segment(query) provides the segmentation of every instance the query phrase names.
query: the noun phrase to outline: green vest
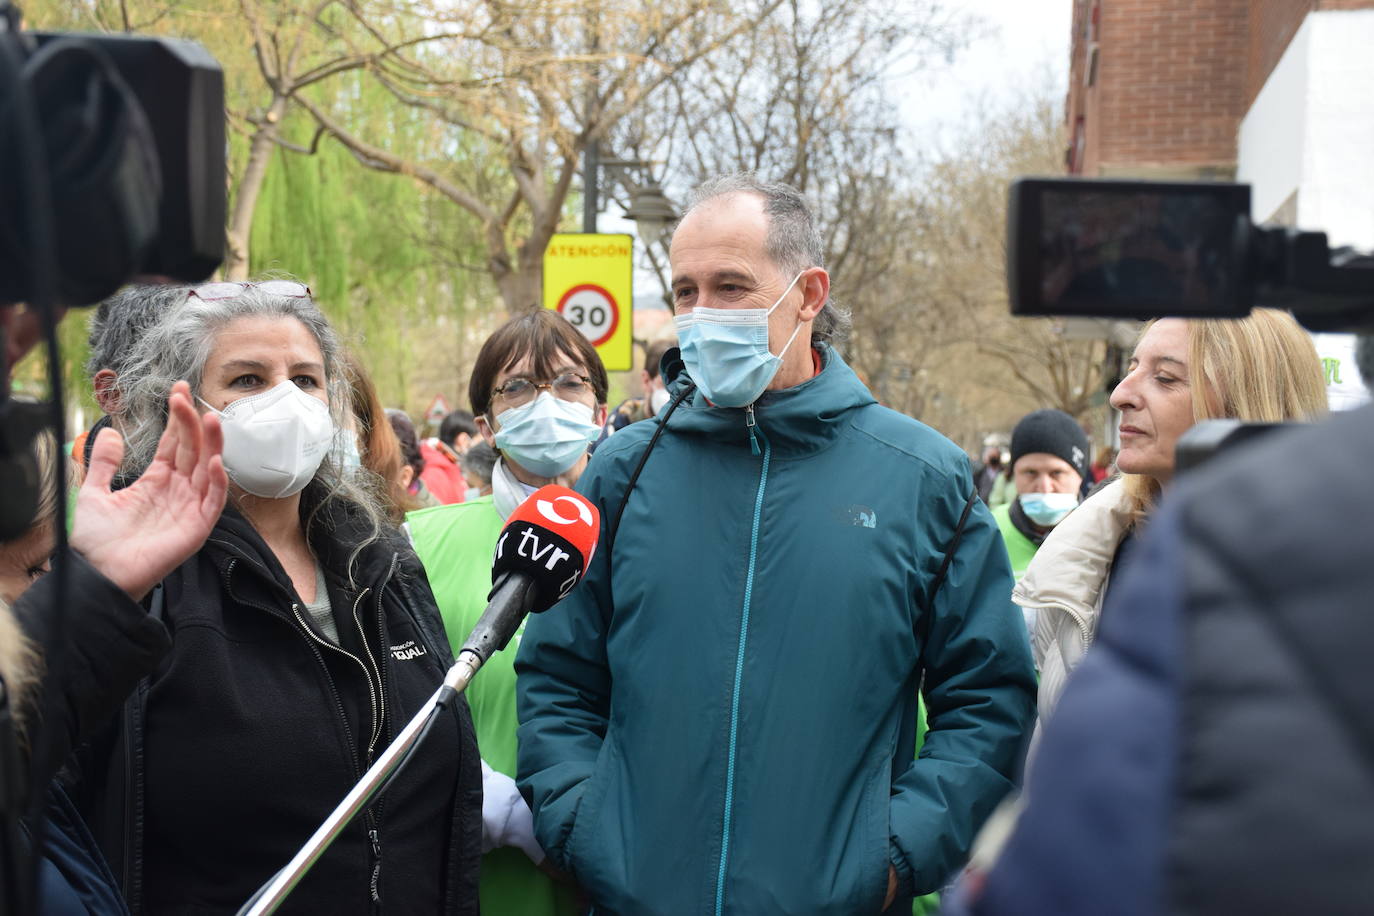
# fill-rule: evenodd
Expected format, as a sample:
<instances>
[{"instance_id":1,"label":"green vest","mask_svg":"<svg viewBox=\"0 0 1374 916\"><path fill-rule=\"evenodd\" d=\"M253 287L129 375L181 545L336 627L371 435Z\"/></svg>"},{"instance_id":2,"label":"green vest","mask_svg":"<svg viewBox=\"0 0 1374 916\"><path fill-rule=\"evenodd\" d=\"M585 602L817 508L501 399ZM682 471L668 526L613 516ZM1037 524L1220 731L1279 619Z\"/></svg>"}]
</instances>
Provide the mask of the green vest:
<instances>
[{"instance_id":1,"label":"green vest","mask_svg":"<svg viewBox=\"0 0 1374 916\"><path fill-rule=\"evenodd\" d=\"M406 521L415 551L423 563L455 655L486 607L494 548L504 524L489 495L472 501L423 509L408 514ZM489 659L465 691L482 757L493 769L515 778L517 761L517 725L514 659L524 628L523 623L509 645ZM481 863L480 898L482 911L500 916L571 916L579 912L572 888L554 883L519 849L504 847L485 854Z\"/></svg>"},{"instance_id":2,"label":"green vest","mask_svg":"<svg viewBox=\"0 0 1374 916\"><path fill-rule=\"evenodd\" d=\"M1010 502L992 509L992 515L1000 530L1007 550L1014 579L1019 580L1024 574L1038 547L1014 526L1010 518Z\"/></svg>"}]
</instances>

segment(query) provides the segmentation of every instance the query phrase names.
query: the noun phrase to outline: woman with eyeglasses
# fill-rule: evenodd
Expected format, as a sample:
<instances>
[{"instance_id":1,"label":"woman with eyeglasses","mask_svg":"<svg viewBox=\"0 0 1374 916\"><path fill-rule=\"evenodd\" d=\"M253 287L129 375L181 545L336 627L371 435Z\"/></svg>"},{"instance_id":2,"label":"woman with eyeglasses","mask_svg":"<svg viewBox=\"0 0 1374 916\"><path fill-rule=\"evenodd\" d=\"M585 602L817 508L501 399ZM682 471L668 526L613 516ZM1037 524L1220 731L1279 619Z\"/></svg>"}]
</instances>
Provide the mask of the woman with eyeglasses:
<instances>
[{"instance_id":1,"label":"woman with eyeglasses","mask_svg":"<svg viewBox=\"0 0 1374 916\"><path fill-rule=\"evenodd\" d=\"M406 528L429 576L455 652L484 610L491 587L491 558L506 517L531 493L550 482L573 487L588 462L588 448L605 424L608 380L604 365L586 337L554 311L542 310L512 319L493 334L481 348L470 379L469 396L479 433L500 454L492 470L492 494L475 499L409 513ZM524 624L509 647L489 660L467 691L483 760L483 849L481 895L483 912L529 916L580 912L573 890L540 871L545 856L534 839L531 811L515 788L516 728L514 655Z\"/></svg>"},{"instance_id":2,"label":"woman with eyeglasses","mask_svg":"<svg viewBox=\"0 0 1374 916\"><path fill-rule=\"evenodd\" d=\"M419 561L397 530L387 524L374 474L345 470L333 445L350 402L340 342L305 286L276 279L258 283L217 283L186 290L182 301L133 342L118 376L118 424L127 437L123 470L135 476L150 463L165 420L169 381L185 378L201 411L218 413L224 433L224 465L230 480L230 500L204 547L164 580L148 601L173 636L166 663L136 692L109 736L92 747L80 790L90 820L134 913L233 913L284 866L439 685L452 657ZM470 716L462 701L442 715L388 790L348 825L287 898L281 912L347 914L476 913L480 772Z\"/></svg>"}]
</instances>

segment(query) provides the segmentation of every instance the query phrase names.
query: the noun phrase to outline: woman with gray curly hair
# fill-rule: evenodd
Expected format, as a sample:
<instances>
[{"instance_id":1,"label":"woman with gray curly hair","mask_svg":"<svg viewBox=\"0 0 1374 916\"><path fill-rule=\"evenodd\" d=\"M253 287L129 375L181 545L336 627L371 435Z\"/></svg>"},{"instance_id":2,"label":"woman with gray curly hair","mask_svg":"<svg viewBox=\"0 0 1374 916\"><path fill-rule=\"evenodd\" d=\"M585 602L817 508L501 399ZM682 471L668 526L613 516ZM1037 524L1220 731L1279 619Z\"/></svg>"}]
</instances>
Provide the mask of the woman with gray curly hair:
<instances>
[{"instance_id":1,"label":"woman with gray curly hair","mask_svg":"<svg viewBox=\"0 0 1374 916\"><path fill-rule=\"evenodd\" d=\"M202 409L219 414L224 431L224 464L230 480L230 501L202 550L166 578L149 602L174 636L169 660L130 701L112 736L97 744L82 792L87 814L135 913L234 911L283 866L439 684L452 658L437 609L415 554L388 524L366 475L340 468L330 450L349 402L339 340L304 285L286 279L252 283L213 283L185 290L182 301L130 344L118 375L118 423L127 438L124 474L135 477L152 459L165 417L169 383L184 378ZM341 835L296 888L286 906L302 913L475 913L481 806L479 765L470 715L461 702L432 728L425 749Z\"/></svg>"}]
</instances>

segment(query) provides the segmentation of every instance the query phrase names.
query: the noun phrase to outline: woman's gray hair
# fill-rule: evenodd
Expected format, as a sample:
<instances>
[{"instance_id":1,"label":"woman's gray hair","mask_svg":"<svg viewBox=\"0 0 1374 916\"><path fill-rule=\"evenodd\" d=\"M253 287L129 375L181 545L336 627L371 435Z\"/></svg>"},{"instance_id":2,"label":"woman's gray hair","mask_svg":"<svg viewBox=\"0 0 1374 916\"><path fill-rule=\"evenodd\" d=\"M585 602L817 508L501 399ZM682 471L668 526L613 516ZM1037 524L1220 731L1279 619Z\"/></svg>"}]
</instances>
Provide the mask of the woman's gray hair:
<instances>
[{"instance_id":1,"label":"woman's gray hair","mask_svg":"<svg viewBox=\"0 0 1374 916\"><path fill-rule=\"evenodd\" d=\"M166 422L170 387L178 380L187 380L194 398L202 396L203 370L219 333L236 319L255 317L293 318L303 324L318 343L323 357L329 409L336 430L348 429L349 391L350 380L342 362L342 343L312 298L278 295L249 284L236 297L206 301L191 294L192 287L182 287L169 307L167 286L130 287L121 294L130 313L139 314L139 296L163 306L161 320L129 341L128 351L119 361L120 425L125 437L124 473L138 475L151 463ZM361 514L372 533L354 548L349 564L365 546L380 538L385 517L376 486L367 476L345 470L331 449L303 494L312 511L304 521L307 531L326 507L338 500Z\"/></svg>"},{"instance_id":2,"label":"woman's gray hair","mask_svg":"<svg viewBox=\"0 0 1374 916\"><path fill-rule=\"evenodd\" d=\"M767 253L776 266L790 277L810 267L824 267L824 247L811 210L800 190L781 182L764 182L752 173L741 172L710 179L690 192L684 216L708 201L731 194L742 193L756 194L763 199L768 226L765 244ZM829 298L812 322L811 343L837 346L846 340L852 328L851 311Z\"/></svg>"}]
</instances>

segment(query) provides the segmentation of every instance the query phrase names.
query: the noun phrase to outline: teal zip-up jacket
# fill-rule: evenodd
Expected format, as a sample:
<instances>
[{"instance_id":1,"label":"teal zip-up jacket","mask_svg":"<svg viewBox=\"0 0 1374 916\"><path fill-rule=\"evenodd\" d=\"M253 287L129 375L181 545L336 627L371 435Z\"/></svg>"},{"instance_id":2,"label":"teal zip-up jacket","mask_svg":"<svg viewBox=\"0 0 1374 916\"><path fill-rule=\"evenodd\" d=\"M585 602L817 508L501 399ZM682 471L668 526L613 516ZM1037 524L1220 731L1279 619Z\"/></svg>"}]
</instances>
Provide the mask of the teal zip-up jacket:
<instances>
[{"instance_id":1,"label":"teal zip-up jacket","mask_svg":"<svg viewBox=\"0 0 1374 916\"><path fill-rule=\"evenodd\" d=\"M877 914L894 867L900 888L891 913L910 912L912 895L937 889L964 863L975 833L1017 777L1034 712L1035 678L1002 539L986 508L977 499L932 607L928 594L973 488L965 454L936 431L879 405L833 350L822 348L823 371L798 387L766 393L751 410L714 408L696 391L672 416L628 500L613 545L606 534L657 423L632 424L600 445L577 487L601 508L603 541L583 582L567 600L529 622L518 654L519 784L533 805L537 838L555 864L570 872L591 897L597 914L688 916L692 914ZM924 668L929 731L913 762L918 694Z\"/></svg>"}]
</instances>

